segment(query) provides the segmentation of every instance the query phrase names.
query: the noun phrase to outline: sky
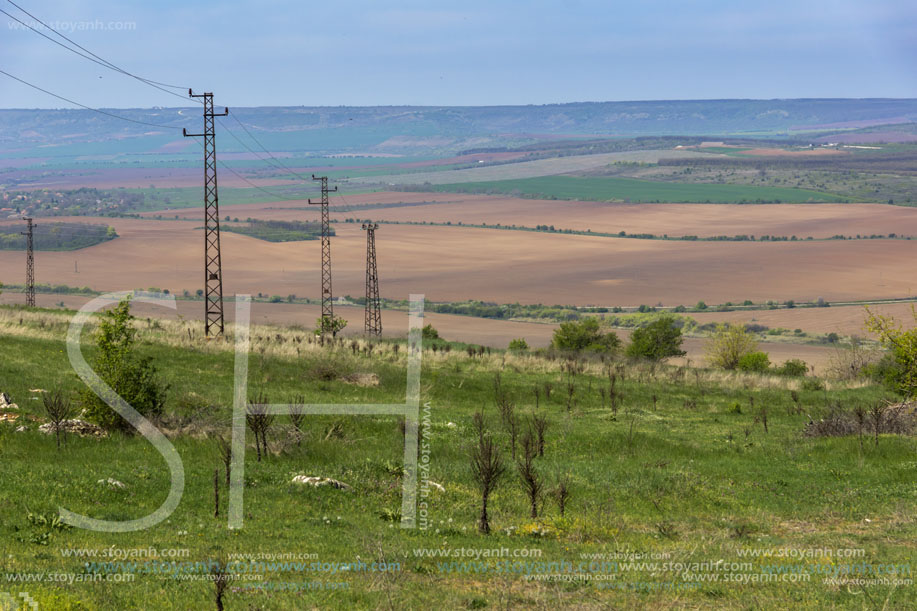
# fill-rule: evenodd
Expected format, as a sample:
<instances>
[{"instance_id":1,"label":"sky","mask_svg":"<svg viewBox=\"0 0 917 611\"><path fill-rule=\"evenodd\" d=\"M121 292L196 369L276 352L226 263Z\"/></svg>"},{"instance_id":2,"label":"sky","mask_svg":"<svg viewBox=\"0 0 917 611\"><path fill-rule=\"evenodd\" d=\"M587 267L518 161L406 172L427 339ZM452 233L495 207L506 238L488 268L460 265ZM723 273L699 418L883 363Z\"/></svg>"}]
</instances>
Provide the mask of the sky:
<instances>
[{"instance_id":1,"label":"sky","mask_svg":"<svg viewBox=\"0 0 917 611\"><path fill-rule=\"evenodd\" d=\"M306 0L220 1L15 0L20 6L101 57L126 70L160 82L214 92L217 106L520 105L591 101L685 99L839 97L917 97L917 3L913 0L682 0L465 0L461 1L341 0L319 3ZM93 107L124 108L186 105L179 99L69 53L0 13L0 69L58 94ZM72 106L0 75L0 108L56 108ZM0 8L54 37L6 0L0 0Z\"/></svg>"}]
</instances>

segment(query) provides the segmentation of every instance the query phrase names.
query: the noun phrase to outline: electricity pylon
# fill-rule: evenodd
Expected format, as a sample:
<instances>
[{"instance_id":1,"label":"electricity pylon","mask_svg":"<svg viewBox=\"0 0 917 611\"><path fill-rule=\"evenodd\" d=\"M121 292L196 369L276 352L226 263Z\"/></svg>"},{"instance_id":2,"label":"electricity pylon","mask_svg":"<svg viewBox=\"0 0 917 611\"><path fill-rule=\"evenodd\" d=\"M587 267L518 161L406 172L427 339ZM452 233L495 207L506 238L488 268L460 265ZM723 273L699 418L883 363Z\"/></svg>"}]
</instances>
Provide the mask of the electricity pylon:
<instances>
[{"instance_id":1,"label":"electricity pylon","mask_svg":"<svg viewBox=\"0 0 917 611\"><path fill-rule=\"evenodd\" d=\"M375 231L379 225L375 223L364 224L362 228L367 231L367 255L365 303L365 333L369 336L380 337L382 330L379 289L375 241Z\"/></svg>"},{"instance_id":2,"label":"electricity pylon","mask_svg":"<svg viewBox=\"0 0 917 611\"><path fill-rule=\"evenodd\" d=\"M204 120L204 132L200 134L190 134L183 127L183 134L187 137L204 137L204 200L205 222L205 336L222 335L225 328L223 306L222 271L220 244L220 233L215 142L215 124L214 117L228 115L228 107L221 113L213 113L213 93L194 94L189 88L189 97L204 98L203 116Z\"/></svg>"},{"instance_id":3,"label":"electricity pylon","mask_svg":"<svg viewBox=\"0 0 917 611\"><path fill-rule=\"evenodd\" d=\"M26 236L27 240L26 273L26 305L29 307L35 307L34 265L33 236L33 220L30 216L24 219L27 223L27 231L20 233Z\"/></svg>"},{"instance_id":4,"label":"electricity pylon","mask_svg":"<svg viewBox=\"0 0 917 611\"><path fill-rule=\"evenodd\" d=\"M321 218L322 284L321 290L322 292L321 333L331 332L335 336L334 322L331 267L330 225L329 216L329 192L336 192L338 187L328 190L328 176L316 177L313 173L312 180L321 182L321 200L316 202L309 199L307 203L321 206Z\"/></svg>"}]
</instances>

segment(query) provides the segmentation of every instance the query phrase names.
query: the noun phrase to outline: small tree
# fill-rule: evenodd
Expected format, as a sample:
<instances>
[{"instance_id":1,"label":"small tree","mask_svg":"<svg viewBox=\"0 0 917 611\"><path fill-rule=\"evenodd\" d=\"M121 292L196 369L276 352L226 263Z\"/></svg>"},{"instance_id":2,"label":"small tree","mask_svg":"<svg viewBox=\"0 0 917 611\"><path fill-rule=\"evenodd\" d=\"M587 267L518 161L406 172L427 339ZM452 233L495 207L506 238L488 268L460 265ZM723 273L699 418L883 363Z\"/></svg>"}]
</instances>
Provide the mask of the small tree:
<instances>
[{"instance_id":1,"label":"small tree","mask_svg":"<svg viewBox=\"0 0 917 611\"><path fill-rule=\"evenodd\" d=\"M566 505L569 499L570 494L567 476L563 476L554 491L554 495L557 502L561 517L565 516Z\"/></svg>"},{"instance_id":2,"label":"small tree","mask_svg":"<svg viewBox=\"0 0 917 611\"><path fill-rule=\"evenodd\" d=\"M136 352L136 330L133 326L129 298L125 298L115 307L102 314L98 330L97 341L98 353L93 369L113 391L143 416L156 416L162 412L168 386L161 382L151 358L139 356ZM85 408L87 417L106 429L120 429L128 433L133 430L129 423L91 390L87 388L81 394L81 401Z\"/></svg>"},{"instance_id":3,"label":"small tree","mask_svg":"<svg viewBox=\"0 0 917 611\"><path fill-rule=\"evenodd\" d=\"M473 428L477 436L476 445L471 448L471 463L472 473L481 494L481 504L479 522L479 531L483 534L490 534L490 529L488 510L488 504L490 496L505 471L505 466L498 447L487 430L483 412L476 412L473 418Z\"/></svg>"},{"instance_id":4,"label":"small tree","mask_svg":"<svg viewBox=\"0 0 917 611\"><path fill-rule=\"evenodd\" d=\"M745 355L757 350L757 341L752 333L748 332L744 324L734 324L728 323L717 327L716 334L708 343L706 348L708 361L713 365L725 369L737 369L740 359Z\"/></svg>"},{"instance_id":5,"label":"small tree","mask_svg":"<svg viewBox=\"0 0 917 611\"><path fill-rule=\"evenodd\" d=\"M524 338L518 338L510 341L508 349L513 352L523 352L528 350L529 346Z\"/></svg>"},{"instance_id":6,"label":"small tree","mask_svg":"<svg viewBox=\"0 0 917 611\"><path fill-rule=\"evenodd\" d=\"M250 400L246 415L246 423L255 436L257 456L258 463L261 461L262 455L266 457L268 449L266 436L273 423L275 415L266 413L264 406L269 402L262 392L260 393L254 400Z\"/></svg>"},{"instance_id":7,"label":"small tree","mask_svg":"<svg viewBox=\"0 0 917 611\"><path fill-rule=\"evenodd\" d=\"M335 316L322 316L317 319L315 333L317 335L322 335L329 332L333 337L347 326L347 321L341 317Z\"/></svg>"},{"instance_id":8,"label":"small tree","mask_svg":"<svg viewBox=\"0 0 917 611\"><path fill-rule=\"evenodd\" d=\"M426 324L422 329L422 340L433 340L440 339L438 332L433 326L432 324Z\"/></svg>"},{"instance_id":9,"label":"small tree","mask_svg":"<svg viewBox=\"0 0 917 611\"><path fill-rule=\"evenodd\" d=\"M613 352L620 348L621 342L617 335L613 332L603 332L599 320L594 317L587 317L580 321L563 322L554 332L552 342L554 349L572 351Z\"/></svg>"},{"instance_id":10,"label":"small tree","mask_svg":"<svg viewBox=\"0 0 917 611\"><path fill-rule=\"evenodd\" d=\"M888 367L884 373L887 383L899 393L909 399L917 395L917 327L905 331L892 317L873 313L867 306L867 313L866 328L877 336L891 351L894 359L894 367ZM917 323L917 310L912 305L912 316Z\"/></svg>"},{"instance_id":11,"label":"small tree","mask_svg":"<svg viewBox=\"0 0 917 611\"><path fill-rule=\"evenodd\" d=\"M530 517L534 519L538 517L537 507L543 486L540 476L534 466L534 460L537 454L537 441L531 431L527 431L522 439L522 458L517 462L517 466L523 486L530 503Z\"/></svg>"},{"instance_id":12,"label":"small tree","mask_svg":"<svg viewBox=\"0 0 917 611\"><path fill-rule=\"evenodd\" d=\"M42 398L44 409L54 431L56 436L57 448L60 450L62 429L63 422L71 418L73 414L73 409L69 398L59 390L54 390L53 392L44 394Z\"/></svg>"},{"instance_id":13,"label":"small tree","mask_svg":"<svg viewBox=\"0 0 917 611\"><path fill-rule=\"evenodd\" d=\"M299 445L305 433L304 429L305 417L305 397L302 395L297 395L292 402L291 409L289 416L291 423L296 431L297 435L297 445Z\"/></svg>"},{"instance_id":14,"label":"small tree","mask_svg":"<svg viewBox=\"0 0 917 611\"><path fill-rule=\"evenodd\" d=\"M676 318L671 316L662 316L646 326L641 328L635 329L631 336L631 342L626 351L627 355L634 358L642 358L657 361L676 356L683 356L687 353L680 349L683 341L682 329L678 326Z\"/></svg>"},{"instance_id":15,"label":"small tree","mask_svg":"<svg viewBox=\"0 0 917 611\"><path fill-rule=\"evenodd\" d=\"M536 437L537 445L537 453L539 457L544 457L545 441L545 434L548 427L548 423L547 418L544 414L540 414L533 412L531 417L532 423L532 429Z\"/></svg>"}]
</instances>

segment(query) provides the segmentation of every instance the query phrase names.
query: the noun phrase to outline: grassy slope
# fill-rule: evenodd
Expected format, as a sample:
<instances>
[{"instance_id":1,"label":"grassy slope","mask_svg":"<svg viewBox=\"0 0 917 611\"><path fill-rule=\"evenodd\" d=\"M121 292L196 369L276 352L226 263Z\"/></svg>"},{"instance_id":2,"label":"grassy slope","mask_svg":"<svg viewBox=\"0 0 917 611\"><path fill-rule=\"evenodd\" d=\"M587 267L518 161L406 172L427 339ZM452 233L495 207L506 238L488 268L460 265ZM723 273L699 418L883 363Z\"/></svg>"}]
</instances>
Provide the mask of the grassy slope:
<instances>
[{"instance_id":1,"label":"grassy slope","mask_svg":"<svg viewBox=\"0 0 917 611\"><path fill-rule=\"evenodd\" d=\"M818 191L794 188L749 186L743 185L658 182L627 178L551 176L526 179L452 184L432 186L431 190L450 192L491 192L511 194L515 193L546 198L587 200L591 201L676 202L745 203L758 201L792 203L821 202L847 202L851 198Z\"/></svg>"},{"instance_id":2,"label":"grassy slope","mask_svg":"<svg viewBox=\"0 0 917 611\"><path fill-rule=\"evenodd\" d=\"M913 558L914 439L882 437L876 449L868 442L862 451L856 439L805 439L799 434L809 416L818 417L827 401L873 401L882 394L876 387L799 392L805 413L789 415L790 395L785 379L735 378L714 372L625 366L617 380L624 404L615 417L597 392L608 383L598 362L578 378L575 409L568 413L564 405L565 379L559 362L497 354L479 357L425 352L421 400L432 405L431 478L447 488L430 499L431 530L403 532L379 515L400 508L400 483L390 466L400 464L401 436L395 417L309 417L306 441L258 464L250 447L246 465L245 528L227 531L224 501L221 518L212 517L212 476L219 463L213 443L188 436L173 440L184 461L187 481L183 502L169 520L145 532L109 534L71 530L53 533L47 547L28 541L37 532L26 520L26 509L52 515L58 506L97 517L122 520L149 512L162 501L169 479L161 459L145 440L117 436L103 441L70 438L59 453L50 438L0 423L0 552L5 572L82 572L81 562L58 553L63 547L187 548L193 561L241 553L315 552L322 562L401 561L401 571L389 574L267 573L263 582L348 581L349 590L267 594L229 592L227 608L457 608L471 605L507 606L654 607L672 604L693 607L747 608L749 599L761 608L861 607L863 589L828 586L815 574L809 583L704 583L691 592L601 590L597 584L527 581L520 575L447 573L434 559L414 559L413 548L539 548L545 561L580 561L580 553L622 550L671 553L670 561L740 561L739 548L864 548L866 563L907 563ZM551 400L540 399L549 420L546 456L536 464L550 487L566 472L573 492L565 520L548 499L543 520L531 521L516 473L512 468L493 498L493 536L474 534L476 501L466 453L472 412L487 403L490 427L500 430L492 401L494 372L499 370L523 417L533 409L535 387L553 384ZM297 392L317 402L398 401L404 396L404 349L395 355L389 343L376 348L374 357L353 356L348 346L329 352L302 341L304 331L254 328L250 380L252 392L263 388L273 402L287 401ZM198 427L228 427L233 356L219 344L187 337L187 323L165 323L164 331L143 323L144 352L153 357L172 386L168 412L188 415L187 406L205 396L214 407L197 414ZM67 362L63 340L67 319L63 314L0 309L0 385L29 413L40 413L29 388L80 387ZM48 584L23 586L47 608L208 608L211 584L140 575L135 583ZM383 382L377 390L315 380L306 374L317 362L331 360L342 370L377 372ZM288 483L295 472L331 476L353 485L354 492L298 488ZM869 586L870 599L903 609L917 602L913 587ZM633 570L617 573L616 584L681 580L675 573ZM759 574L763 564L826 565L830 560L770 559L740 573ZM95 482L110 476L125 482L126 490L107 490ZM754 419L762 405L768 409L769 434ZM325 439L332 422L341 423L344 437ZM536 523L549 531L546 536L519 535Z\"/></svg>"}]
</instances>

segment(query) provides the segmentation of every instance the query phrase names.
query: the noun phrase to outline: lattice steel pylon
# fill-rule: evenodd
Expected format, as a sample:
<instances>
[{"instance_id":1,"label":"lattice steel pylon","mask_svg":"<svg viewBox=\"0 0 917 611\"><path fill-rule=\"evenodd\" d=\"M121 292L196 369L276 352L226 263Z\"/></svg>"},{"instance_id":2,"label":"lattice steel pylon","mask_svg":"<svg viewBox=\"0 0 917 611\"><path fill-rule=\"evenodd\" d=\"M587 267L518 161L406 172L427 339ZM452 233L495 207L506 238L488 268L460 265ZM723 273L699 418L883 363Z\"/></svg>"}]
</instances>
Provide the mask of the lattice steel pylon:
<instances>
[{"instance_id":1,"label":"lattice steel pylon","mask_svg":"<svg viewBox=\"0 0 917 611\"><path fill-rule=\"evenodd\" d=\"M227 116L229 112L227 107L223 113L213 113L213 93L194 94L190 88L188 92L190 97L203 98L204 102L203 112L204 132L200 134L190 134L183 127L183 134L187 137L204 137L204 196L205 230L205 336L222 335L225 329L223 301L219 214L215 141L215 116Z\"/></svg>"},{"instance_id":2,"label":"lattice steel pylon","mask_svg":"<svg viewBox=\"0 0 917 611\"><path fill-rule=\"evenodd\" d=\"M35 307L35 293L34 270L33 228L33 220L30 216L24 219L27 223L27 231L20 233L26 236L27 240L26 271L26 305L29 307Z\"/></svg>"},{"instance_id":3,"label":"lattice steel pylon","mask_svg":"<svg viewBox=\"0 0 917 611\"><path fill-rule=\"evenodd\" d=\"M379 228L377 223L365 223L361 226L367 233L367 250L365 304L365 321L364 330L367 336L381 337L382 330L379 287L375 241L375 230Z\"/></svg>"},{"instance_id":4,"label":"lattice steel pylon","mask_svg":"<svg viewBox=\"0 0 917 611\"><path fill-rule=\"evenodd\" d=\"M321 333L324 334L330 331L332 335L336 335L334 324L331 266L330 226L329 215L329 192L337 192L337 186L329 190L327 176L317 177L313 174L311 179L321 182L321 200L316 202L309 199L307 203L321 206L321 240L322 262L322 292Z\"/></svg>"}]
</instances>

